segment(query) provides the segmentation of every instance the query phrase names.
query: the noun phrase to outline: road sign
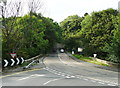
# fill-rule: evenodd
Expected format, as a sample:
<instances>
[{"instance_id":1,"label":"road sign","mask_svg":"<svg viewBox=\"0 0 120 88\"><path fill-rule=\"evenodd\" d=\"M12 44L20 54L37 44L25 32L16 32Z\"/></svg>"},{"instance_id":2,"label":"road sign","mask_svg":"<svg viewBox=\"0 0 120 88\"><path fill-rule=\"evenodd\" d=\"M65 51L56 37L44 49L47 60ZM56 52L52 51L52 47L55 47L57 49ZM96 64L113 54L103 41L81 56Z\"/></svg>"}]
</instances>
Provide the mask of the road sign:
<instances>
[{"instance_id":1,"label":"road sign","mask_svg":"<svg viewBox=\"0 0 120 88\"><path fill-rule=\"evenodd\" d=\"M8 64L8 61L6 60L4 60L5 64L4 66L5 68Z\"/></svg>"},{"instance_id":2,"label":"road sign","mask_svg":"<svg viewBox=\"0 0 120 88\"><path fill-rule=\"evenodd\" d=\"M4 64L2 66L4 67L17 65L23 64L25 60L24 59L23 57L19 58L16 58L8 60L3 60L2 64Z\"/></svg>"},{"instance_id":3,"label":"road sign","mask_svg":"<svg viewBox=\"0 0 120 88\"><path fill-rule=\"evenodd\" d=\"M82 52L84 50L82 48L78 48L78 52Z\"/></svg>"},{"instance_id":4,"label":"road sign","mask_svg":"<svg viewBox=\"0 0 120 88\"><path fill-rule=\"evenodd\" d=\"M11 66L13 66L15 62L12 58L11 60L12 62Z\"/></svg>"},{"instance_id":5,"label":"road sign","mask_svg":"<svg viewBox=\"0 0 120 88\"><path fill-rule=\"evenodd\" d=\"M16 53L10 53L10 54L12 57L13 59L16 55Z\"/></svg>"},{"instance_id":6,"label":"road sign","mask_svg":"<svg viewBox=\"0 0 120 88\"><path fill-rule=\"evenodd\" d=\"M17 57L16 60L17 58L17 63L16 64L18 65L20 61Z\"/></svg>"},{"instance_id":7,"label":"road sign","mask_svg":"<svg viewBox=\"0 0 120 88\"><path fill-rule=\"evenodd\" d=\"M21 63L25 62L24 61L23 57L21 57L22 61Z\"/></svg>"},{"instance_id":8,"label":"road sign","mask_svg":"<svg viewBox=\"0 0 120 88\"><path fill-rule=\"evenodd\" d=\"M94 56L95 59L97 55L97 54L93 54Z\"/></svg>"},{"instance_id":9,"label":"road sign","mask_svg":"<svg viewBox=\"0 0 120 88\"><path fill-rule=\"evenodd\" d=\"M72 54L74 54L74 51L72 51Z\"/></svg>"}]
</instances>

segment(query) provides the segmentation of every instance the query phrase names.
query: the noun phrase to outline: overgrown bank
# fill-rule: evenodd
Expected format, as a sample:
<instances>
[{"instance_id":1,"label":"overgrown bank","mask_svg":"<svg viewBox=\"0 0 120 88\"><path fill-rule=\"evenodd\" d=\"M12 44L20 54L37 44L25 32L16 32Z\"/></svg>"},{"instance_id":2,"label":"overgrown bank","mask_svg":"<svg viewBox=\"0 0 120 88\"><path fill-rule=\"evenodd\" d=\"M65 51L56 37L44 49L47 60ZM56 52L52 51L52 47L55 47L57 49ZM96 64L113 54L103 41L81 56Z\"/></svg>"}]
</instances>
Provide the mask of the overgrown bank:
<instances>
[{"instance_id":1,"label":"overgrown bank","mask_svg":"<svg viewBox=\"0 0 120 88\"><path fill-rule=\"evenodd\" d=\"M116 10L111 8L109 9L108 9L96 12L92 12L91 14L85 13L83 17L76 15L69 16L60 23L61 28L63 29L63 33L65 48L66 49L71 52L72 52L72 50L76 53L78 53L78 47L83 48L83 50L82 54L85 56L93 56L94 53L96 53L98 58L116 63L120 63L120 30L119 25L120 21L119 16L120 18L120 13Z\"/></svg>"}]
</instances>

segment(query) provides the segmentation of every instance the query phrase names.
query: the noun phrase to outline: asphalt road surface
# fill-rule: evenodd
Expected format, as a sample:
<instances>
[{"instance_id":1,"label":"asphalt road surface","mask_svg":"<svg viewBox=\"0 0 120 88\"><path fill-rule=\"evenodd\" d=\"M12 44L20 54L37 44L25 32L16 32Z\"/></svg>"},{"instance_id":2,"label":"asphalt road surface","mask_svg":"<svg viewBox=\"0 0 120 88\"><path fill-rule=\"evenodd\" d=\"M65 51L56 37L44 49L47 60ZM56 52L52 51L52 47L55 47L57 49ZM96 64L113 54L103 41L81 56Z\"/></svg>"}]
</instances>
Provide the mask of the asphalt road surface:
<instances>
[{"instance_id":1,"label":"asphalt road surface","mask_svg":"<svg viewBox=\"0 0 120 88\"><path fill-rule=\"evenodd\" d=\"M96 67L94 64L91 64L86 62L80 61L82 62L77 62L70 58L67 54L63 53L58 53L56 54L50 54L48 57L44 58L43 62L42 62L45 66L42 68L38 68L27 71L20 72L3 76L0 79L2 79L2 86L118 86L118 72L108 70L97 68Z\"/></svg>"}]
</instances>

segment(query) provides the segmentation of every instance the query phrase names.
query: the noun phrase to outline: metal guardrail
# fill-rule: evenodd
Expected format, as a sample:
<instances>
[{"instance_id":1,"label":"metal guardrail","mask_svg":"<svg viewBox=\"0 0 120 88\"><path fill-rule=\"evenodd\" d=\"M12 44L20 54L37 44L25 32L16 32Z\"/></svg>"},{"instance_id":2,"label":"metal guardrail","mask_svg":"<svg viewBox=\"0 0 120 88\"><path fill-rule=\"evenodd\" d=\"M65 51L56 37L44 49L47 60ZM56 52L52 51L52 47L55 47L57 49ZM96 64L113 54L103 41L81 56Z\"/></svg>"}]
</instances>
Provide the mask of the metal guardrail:
<instances>
[{"instance_id":1,"label":"metal guardrail","mask_svg":"<svg viewBox=\"0 0 120 88\"><path fill-rule=\"evenodd\" d=\"M26 66L22 68L25 69L30 68L31 65L36 62L37 63L39 63L39 59L37 59L43 56L44 55L40 55L36 56L32 58L25 60L27 62L32 61Z\"/></svg>"},{"instance_id":2,"label":"metal guardrail","mask_svg":"<svg viewBox=\"0 0 120 88\"><path fill-rule=\"evenodd\" d=\"M29 59L25 60L25 62L34 60L38 58L43 56L44 55L39 55L34 57L33 57Z\"/></svg>"}]
</instances>

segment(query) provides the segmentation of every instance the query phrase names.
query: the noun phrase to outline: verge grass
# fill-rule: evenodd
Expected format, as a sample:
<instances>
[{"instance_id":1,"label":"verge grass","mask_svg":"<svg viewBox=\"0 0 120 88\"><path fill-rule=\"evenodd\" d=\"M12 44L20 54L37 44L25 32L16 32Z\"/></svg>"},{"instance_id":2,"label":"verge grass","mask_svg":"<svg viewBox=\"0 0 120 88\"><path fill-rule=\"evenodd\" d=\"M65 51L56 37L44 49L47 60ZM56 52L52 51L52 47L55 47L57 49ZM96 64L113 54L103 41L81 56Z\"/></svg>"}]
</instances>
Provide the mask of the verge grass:
<instances>
[{"instance_id":1,"label":"verge grass","mask_svg":"<svg viewBox=\"0 0 120 88\"><path fill-rule=\"evenodd\" d=\"M73 56L83 61L84 61L95 64L105 66L111 66L102 62L96 61L96 60L89 57L81 56L83 55L74 54Z\"/></svg>"}]
</instances>

